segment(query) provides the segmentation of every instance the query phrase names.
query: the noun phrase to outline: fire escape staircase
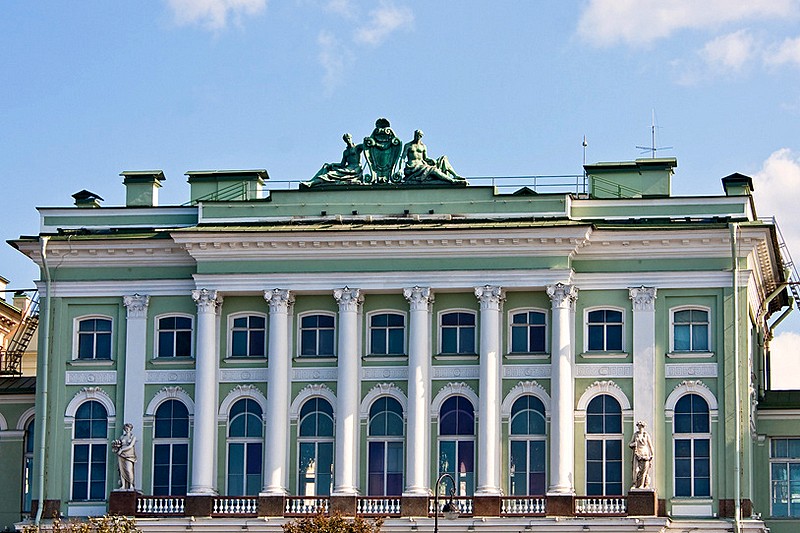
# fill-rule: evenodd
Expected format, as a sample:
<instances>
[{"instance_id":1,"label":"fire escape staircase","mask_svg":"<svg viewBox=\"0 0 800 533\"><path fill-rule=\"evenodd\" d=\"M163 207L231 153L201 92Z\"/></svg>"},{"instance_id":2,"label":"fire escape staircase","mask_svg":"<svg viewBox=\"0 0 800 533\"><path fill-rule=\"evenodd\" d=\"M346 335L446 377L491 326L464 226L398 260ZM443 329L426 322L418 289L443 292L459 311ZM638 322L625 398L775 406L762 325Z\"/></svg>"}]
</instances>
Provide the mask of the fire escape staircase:
<instances>
[{"instance_id":1,"label":"fire escape staircase","mask_svg":"<svg viewBox=\"0 0 800 533\"><path fill-rule=\"evenodd\" d=\"M779 247L784 269L788 272L787 286L794 301L794 305L800 310L800 276L788 248L781 231L774 219L770 219L775 226Z\"/></svg>"},{"instance_id":2,"label":"fire escape staircase","mask_svg":"<svg viewBox=\"0 0 800 533\"><path fill-rule=\"evenodd\" d=\"M38 326L39 320L39 302L38 295L35 294L29 306L6 349L0 348L0 376L18 376L22 375L22 359Z\"/></svg>"}]
</instances>

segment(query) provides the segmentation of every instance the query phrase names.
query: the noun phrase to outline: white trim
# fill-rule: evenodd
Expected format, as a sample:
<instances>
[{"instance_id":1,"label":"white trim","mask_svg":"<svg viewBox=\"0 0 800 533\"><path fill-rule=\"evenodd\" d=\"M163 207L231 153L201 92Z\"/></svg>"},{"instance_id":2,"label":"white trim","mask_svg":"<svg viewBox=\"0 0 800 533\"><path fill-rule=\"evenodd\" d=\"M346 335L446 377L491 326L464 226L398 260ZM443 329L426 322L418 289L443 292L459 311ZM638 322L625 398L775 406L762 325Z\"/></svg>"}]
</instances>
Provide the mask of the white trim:
<instances>
[{"instance_id":1,"label":"white trim","mask_svg":"<svg viewBox=\"0 0 800 533\"><path fill-rule=\"evenodd\" d=\"M372 387L362 400L360 408L360 417L363 421L368 419L371 406L378 398L386 396L390 397L398 401L403 411L403 418L405 419L407 415L407 407L408 401L406 395L394 383L380 383Z\"/></svg>"},{"instance_id":2,"label":"white trim","mask_svg":"<svg viewBox=\"0 0 800 533\"><path fill-rule=\"evenodd\" d=\"M164 312L153 317L153 334L152 360L173 361L177 362L191 360L195 359L195 333L196 324L195 315L182 312ZM191 322L190 329L190 354L188 357L184 356L159 356L159 337L160 333L159 322L161 319L173 317L189 318ZM174 338L173 345L174 347Z\"/></svg>"},{"instance_id":3,"label":"white trim","mask_svg":"<svg viewBox=\"0 0 800 533\"><path fill-rule=\"evenodd\" d=\"M435 355L447 354L448 355L453 354L453 352L442 352L442 341L443 337L442 332L442 319L445 314L458 313L463 313L470 314L474 317L473 334L473 352L454 352L458 355L476 355L479 351L479 344L478 329L479 325L478 314L477 310L466 308L449 308L438 311L437 316L437 350ZM459 329L463 326L457 326ZM460 347L460 340L459 342L459 349Z\"/></svg>"},{"instance_id":4,"label":"white trim","mask_svg":"<svg viewBox=\"0 0 800 533\"><path fill-rule=\"evenodd\" d=\"M77 316L73 318L73 329L71 361L113 361L116 359L115 355L116 351L115 349L116 345L114 319L111 315L95 314ZM98 319L107 320L111 323L111 328L108 333L110 337L110 355L108 359L103 358L101 359L96 357L96 341L94 347L95 351L92 358L84 359L79 359L79 327L81 322L85 320L96 320ZM85 333L93 333L96 337L97 331Z\"/></svg>"},{"instance_id":5,"label":"white trim","mask_svg":"<svg viewBox=\"0 0 800 533\"><path fill-rule=\"evenodd\" d=\"M226 343L225 357L237 361L263 359L267 359L268 331L269 318L267 313L258 311L242 311L229 314L227 318ZM247 356L232 356L233 342L233 324L235 319L240 318L248 318L249 323L249 316L256 316L264 319L264 356L253 356L248 354ZM249 340L249 331L255 331L248 326L246 329L248 333L248 342ZM249 350L249 341L248 343L248 352Z\"/></svg>"},{"instance_id":6,"label":"white trim","mask_svg":"<svg viewBox=\"0 0 800 533\"><path fill-rule=\"evenodd\" d=\"M549 395L543 387L536 381L521 381L512 388L503 400L500 409L501 418L505 420L510 419L513 404L520 398L527 395L531 395L539 399L543 403L545 410L545 416L548 421L550 419L551 399Z\"/></svg>"},{"instance_id":7,"label":"white trim","mask_svg":"<svg viewBox=\"0 0 800 533\"><path fill-rule=\"evenodd\" d=\"M19 416L16 427L17 430L25 431L26 427L32 418L34 418L36 409L32 407L25 411ZM0 418L2 418L1 414Z\"/></svg>"},{"instance_id":8,"label":"white trim","mask_svg":"<svg viewBox=\"0 0 800 533\"><path fill-rule=\"evenodd\" d=\"M600 395L607 395L613 397L619 404L622 410L623 417L632 415L632 409L631 404L627 396L614 381L608 380L606 381L596 381L586 388L586 389L579 399L576 406L576 410L585 412L591 400Z\"/></svg>"},{"instance_id":9,"label":"white trim","mask_svg":"<svg viewBox=\"0 0 800 533\"><path fill-rule=\"evenodd\" d=\"M712 419L717 415L718 407L717 399L712 392L702 381L696 380L684 381L674 387L673 391L669 395L665 403L665 414L667 418L672 418L674 414L674 409L677 402L681 397L687 394L696 394L702 397L708 404Z\"/></svg>"},{"instance_id":10,"label":"white trim","mask_svg":"<svg viewBox=\"0 0 800 533\"><path fill-rule=\"evenodd\" d=\"M262 416L266 409L266 399L262 391L252 384L243 384L235 387L228 393L221 403L218 412L218 422L222 423L226 423L229 417L229 412L234 403L241 399L251 399L258 403L262 411Z\"/></svg>"},{"instance_id":11,"label":"white trim","mask_svg":"<svg viewBox=\"0 0 800 533\"><path fill-rule=\"evenodd\" d=\"M681 305L669 308L669 350L668 357L710 357L714 355L713 336L714 329L712 328L713 320L712 310L709 306L688 304L686 305ZM675 312L697 310L707 312L708 317L707 326L707 349L703 351L675 351L674 346L674 326L675 328L674 316ZM690 325L694 323L689 322Z\"/></svg>"},{"instance_id":12,"label":"white trim","mask_svg":"<svg viewBox=\"0 0 800 533\"><path fill-rule=\"evenodd\" d=\"M320 397L327 400L333 410L335 419L336 413L336 397L331 389L324 384L309 384L299 392L290 405L289 413L290 421L295 422L299 420L300 409L305 402L311 398Z\"/></svg>"},{"instance_id":13,"label":"white trim","mask_svg":"<svg viewBox=\"0 0 800 533\"><path fill-rule=\"evenodd\" d=\"M109 395L99 387L85 387L75 394L71 401L67 405L65 411L65 424L72 424L74 421L75 413L82 403L93 400L99 402L106 410L109 427L115 421L115 404Z\"/></svg>"},{"instance_id":14,"label":"white trim","mask_svg":"<svg viewBox=\"0 0 800 533\"><path fill-rule=\"evenodd\" d=\"M2 413L0 413L0 431L4 431L8 430L8 427L7 422Z\"/></svg>"},{"instance_id":15,"label":"white trim","mask_svg":"<svg viewBox=\"0 0 800 533\"><path fill-rule=\"evenodd\" d=\"M433 399L430 406L430 415L432 419L438 419L442 404L451 396L463 396L471 402L473 407L476 420L478 416L479 400L477 395L470 386L463 382L456 383L450 382L439 390L437 394Z\"/></svg>"},{"instance_id":16,"label":"white trim","mask_svg":"<svg viewBox=\"0 0 800 533\"><path fill-rule=\"evenodd\" d=\"M295 357L301 360L318 360L321 358L337 358L338 336L338 318L337 313L325 310L309 310L296 315L295 320L296 330ZM302 322L303 318L309 316L319 316L333 317L333 355L302 355L302 330L303 332ZM314 328L317 332L316 350L319 351L319 328Z\"/></svg>"},{"instance_id":17,"label":"white trim","mask_svg":"<svg viewBox=\"0 0 800 533\"><path fill-rule=\"evenodd\" d=\"M149 417L153 417L159 406L164 402L171 399L176 399L182 402L187 409L190 418L194 415L194 403L192 399L184 389L178 386L174 386L172 387L164 387L157 392L148 404L145 410L145 416Z\"/></svg>"},{"instance_id":18,"label":"white trim","mask_svg":"<svg viewBox=\"0 0 800 533\"><path fill-rule=\"evenodd\" d=\"M408 352L408 324L409 320L407 311L404 311L388 308L370 311L366 313L364 327L366 331L366 336L364 344L363 356L368 357L380 358L385 357L400 357L407 356ZM372 352L371 339L371 318L375 315L381 315L384 314L391 314L403 316L403 351L399 354L376 354Z\"/></svg>"},{"instance_id":19,"label":"white trim","mask_svg":"<svg viewBox=\"0 0 800 533\"><path fill-rule=\"evenodd\" d=\"M518 308L510 309L506 311L507 333L506 354L517 356L522 356L531 355L535 357L549 356L550 352L550 309L535 307L520 307ZM513 352L512 340L513 314L528 313L533 312L544 314L544 352Z\"/></svg>"}]
</instances>

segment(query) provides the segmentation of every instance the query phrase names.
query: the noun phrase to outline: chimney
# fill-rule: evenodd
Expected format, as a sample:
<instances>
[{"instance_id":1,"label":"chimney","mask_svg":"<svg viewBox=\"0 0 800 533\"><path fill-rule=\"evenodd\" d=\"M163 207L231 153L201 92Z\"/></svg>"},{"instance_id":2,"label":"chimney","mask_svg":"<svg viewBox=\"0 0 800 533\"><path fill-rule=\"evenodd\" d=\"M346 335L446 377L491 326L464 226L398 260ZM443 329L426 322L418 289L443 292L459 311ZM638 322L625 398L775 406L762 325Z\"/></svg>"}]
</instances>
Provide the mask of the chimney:
<instances>
[{"instance_id":1,"label":"chimney","mask_svg":"<svg viewBox=\"0 0 800 533\"><path fill-rule=\"evenodd\" d=\"M96 194L84 189L72 195L75 201L75 206L79 208L100 208L100 203L104 199Z\"/></svg>"},{"instance_id":2,"label":"chimney","mask_svg":"<svg viewBox=\"0 0 800 533\"><path fill-rule=\"evenodd\" d=\"M734 173L721 179L726 196L751 196L754 189L752 178L748 176L738 173Z\"/></svg>"},{"instance_id":3,"label":"chimney","mask_svg":"<svg viewBox=\"0 0 800 533\"><path fill-rule=\"evenodd\" d=\"M126 207L156 207L158 204L158 189L162 187L161 182L166 180L162 170L153 170L151 171L125 171L120 174L124 178L123 183L126 187Z\"/></svg>"}]
</instances>

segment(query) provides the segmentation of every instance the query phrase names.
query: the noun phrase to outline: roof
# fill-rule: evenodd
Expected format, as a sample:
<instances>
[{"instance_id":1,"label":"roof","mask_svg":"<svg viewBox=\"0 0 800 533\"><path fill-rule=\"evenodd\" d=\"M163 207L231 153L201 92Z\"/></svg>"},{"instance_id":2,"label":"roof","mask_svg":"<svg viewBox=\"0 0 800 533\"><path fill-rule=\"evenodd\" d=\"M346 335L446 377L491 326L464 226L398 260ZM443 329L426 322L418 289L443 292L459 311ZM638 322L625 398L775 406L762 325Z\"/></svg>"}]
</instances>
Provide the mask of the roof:
<instances>
[{"instance_id":1,"label":"roof","mask_svg":"<svg viewBox=\"0 0 800 533\"><path fill-rule=\"evenodd\" d=\"M800 408L800 390L769 390L764 392L764 397L758 401L758 409L796 409Z\"/></svg>"},{"instance_id":2,"label":"roof","mask_svg":"<svg viewBox=\"0 0 800 533\"><path fill-rule=\"evenodd\" d=\"M0 377L0 395L25 394L35 394L36 386L36 377Z\"/></svg>"}]
</instances>

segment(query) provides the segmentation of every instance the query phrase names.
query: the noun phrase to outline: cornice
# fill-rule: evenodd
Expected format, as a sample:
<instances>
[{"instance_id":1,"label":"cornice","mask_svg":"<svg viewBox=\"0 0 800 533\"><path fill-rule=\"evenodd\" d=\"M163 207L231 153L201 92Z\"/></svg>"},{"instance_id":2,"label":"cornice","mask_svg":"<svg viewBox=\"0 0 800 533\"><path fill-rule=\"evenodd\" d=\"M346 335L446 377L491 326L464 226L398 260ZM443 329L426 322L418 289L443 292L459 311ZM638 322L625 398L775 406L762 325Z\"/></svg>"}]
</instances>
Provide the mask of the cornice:
<instances>
[{"instance_id":1,"label":"cornice","mask_svg":"<svg viewBox=\"0 0 800 533\"><path fill-rule=\"evenodd\" d=\"M95 239L64 241L49 241L47 248L48 260L51 266L57 264L74 268L108 266L153 266L155 262L160 266L194 266L196 261L180 246L168 239L149 240L146 242L129 240L109 239L99 236ZM18 243L18 249L38 265L43 267L40 244L31 242Z\"/></svg>"}]
</instances>

